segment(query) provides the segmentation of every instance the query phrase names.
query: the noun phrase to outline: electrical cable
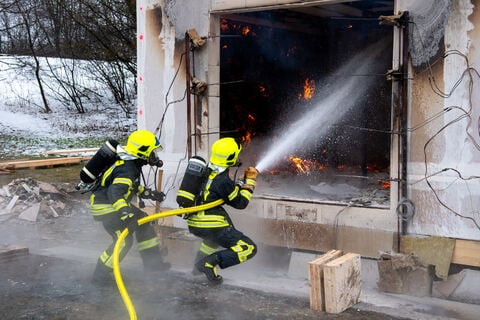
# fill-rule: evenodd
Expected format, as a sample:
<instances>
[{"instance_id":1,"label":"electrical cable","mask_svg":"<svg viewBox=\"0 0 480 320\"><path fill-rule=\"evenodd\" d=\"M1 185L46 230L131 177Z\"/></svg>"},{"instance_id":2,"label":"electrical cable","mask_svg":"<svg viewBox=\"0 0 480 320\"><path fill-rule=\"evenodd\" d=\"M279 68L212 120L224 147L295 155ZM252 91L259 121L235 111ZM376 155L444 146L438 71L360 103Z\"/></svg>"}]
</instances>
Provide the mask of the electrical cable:
<instances>
[{"instance_id":1,"label":"electrical cable","mask_svg":"<svg viewBox=\"0 0 480 320\"><path fill-rule=\"evenodd\" d=\"M405 221L410 221L416 213L416 209L414 204L412 200L405 198L398 202L396 209L397 216L402 220Z\"/></svg>"},{"instance_id":2,"label":"electrical cable","mask_svg":"<svg viewBox=\"0 0 480 320\"><path fill-rule=\"evenodd\" d=\"M443 113L456 109L461 110L463 114L450 121L429 138L424 145L424 161L425 169L424 178L414 183L425 180L425 181L439 203L449 211L458 217L472 221L475 226L480 229L479 223L473 218L462 214L453 209L444 202L440 197L437 191L433 186L429 178L449 170L456 172L460 179L465 180L480 178L476 176L472 176L468 178L464 178L458 170L451 168L445 168L433 174L428 174L427 149L430 143L442 132L448 127L456 123L465 118L467 118L466 134L477 149L480 150L480 145L476 142L474 137L467 131L471 124L471 113L473 105L472 102L474 75L480 76L479 75L478 71L470 66L467 56L462 53L458 50L449 50L440 58L443 59L451 55L459 55L465 59L466 67L452 87L450 91L446 92L442 91L438 86L433 75L432 66L428 60L426 61L429 83L433 92L444 99L451 97L454 92L467 76L469 80L468 85L468 98L469 106L468 110L458 106L451 106L443 110L442 112L435 115L420 125L414 128L415 130L431 121ZM420 41L424 49L425 47L423 40L419 31L415 28L418 32ZM434 63L435 64L441 59L437 59ZM414 26L418 28L418 27L414 22Z\"/></svg>"},{"instance_id":3,"label":"electrical cable","mask_svg":"<svg viewBox=\"0 0 480 320\"><path fill-rule=\"evenodd\" d=\"M184 94L183 98L170 102L168 102L168 96L179 73L183 60L185 53L181 53L180 61L178 67L170 84L166 94L165 97L165 108L160 121L155 130L154 133L158 134L158 136L161 136L161 133L163 128L163 124L168 108L171 104L176 103L181 101L185 98L187 89L186 88Z\"/></svg>"},{"instance_id":4,"label":"electrical cable","mask_svg":"<svg viewBox=\"0 0 480 320\"><path fill-rule=\"evenodd\" d=\"M168 110L171 105L182 101L186 98L187 92L187 88L185 88L182 98L168 102L168 97L175 81L180 71L183 61L183 59L186 53L181 53L180 60L177 68L173 78L169 85L167 92L165 96L165 108L162 115L161 119L159 123L153 132L160 138L163 128L163 124ZM186 153L183 158L178 161L177 169L174 176L173 175L173 180L170 187L165 189L165 196L167 196L169 191L175 187L175 182L177 175L179 171L180 164L187 158ZM156 178L156 172L155 175Z\"/></svg>"}]
</instances>

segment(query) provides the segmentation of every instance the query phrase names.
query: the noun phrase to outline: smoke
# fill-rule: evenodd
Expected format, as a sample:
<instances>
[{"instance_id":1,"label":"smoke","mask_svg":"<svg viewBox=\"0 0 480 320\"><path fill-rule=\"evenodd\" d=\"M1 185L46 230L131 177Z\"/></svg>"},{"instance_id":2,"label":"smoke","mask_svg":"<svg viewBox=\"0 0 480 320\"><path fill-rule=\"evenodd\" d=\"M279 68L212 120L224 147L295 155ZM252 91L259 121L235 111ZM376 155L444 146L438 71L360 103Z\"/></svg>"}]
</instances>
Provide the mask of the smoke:
<instances>
[{"instance_id":1,"label":"smoke","mask_svg":"<svg viewBox=\"0 0 480 320\"><path fill-rule=\"evenodd\" d=\"M300 147L306 147L311 143L319 140L325 137L331 126L339 122L345 115L349 111L361 102L362 98L366 96L373 81L373 77L359 77L351 75L364 75L372 72L377 58L390 44L385 41L381 41L372 45L356 55L335 73L330 77L335 80L333 85L324 90L318 95L319 101L313 106L312 110L306 113L298 119L287 129L279 134L278 142L271 145L256 166L260 172L268 168L270 168L294 150Z\"/></svg>"}]
</instances>

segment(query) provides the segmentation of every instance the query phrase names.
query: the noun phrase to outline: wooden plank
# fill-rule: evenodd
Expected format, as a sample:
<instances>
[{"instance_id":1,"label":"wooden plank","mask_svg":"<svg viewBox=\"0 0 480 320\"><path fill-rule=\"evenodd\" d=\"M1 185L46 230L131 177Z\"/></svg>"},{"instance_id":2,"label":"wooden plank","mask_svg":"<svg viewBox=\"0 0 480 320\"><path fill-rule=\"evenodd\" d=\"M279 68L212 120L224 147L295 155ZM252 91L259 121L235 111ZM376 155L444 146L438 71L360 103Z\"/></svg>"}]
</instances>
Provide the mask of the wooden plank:
<instances>
[{"instance_id":1,"label":"wooden plank","mask_svg":"<svg viewBox=\"0 0 480 320\"><path fill-rule=\"evenodd\" d=\"M0 244L0 261L7 261L18 256L28 255L30 250L26 247L16 245L6 244Z\"/></svg>"},{"instance_id":2,"label":"wooden plank","mask_svg":"<svg viewBox=\"0 0 480 320\"><path fill-rule=\"evenodd\" d=\"M40 153L41 156L48 156L66 154L85 153L91 153L96 152L100 149L98 148L83 148L79 149L74 149L60 150L56 150L44 152Z\"/></svg>"},{"instance_id":3,"label":"wooden plank","mask_svg":"<svg viewBox=\"0 0 480 320\"><path fill-rule=\"evenodd\" d=\"M310 308L314 310L325 311L325 307L324 290L324 279L323 270L324 264L339 257L343 255L343 251L339 250L331 250L317 258L309 262L309 268L310 290Z\"/></svg>"},{"instance_id":4,"label":"wooden plank","mask_svg":"<svg viewBox=\"0 0 480 320\"><path fill-rule=\"evenodd\" d=\"M85 157L80 156L76 157L69 157L48 159L32 160L16 161L0 162L0 169L15 169L28 168L45 167L61 165L73 164L77 164L87 160L91 158L91 156Z\"/></svg>"},{"instance_id":5,"label":"wooden plank","mask_svg":"<svg viewBox=\"0 0 480 320\"><path fill-rule=\"evenodd\" d=\"M351 253L347 253L341 257L329 262L324 265L324 284L325 306L325 311L328 313L339 313L359 302L361 290L361 257L359 254Z\"/></svg>"},{"instance_id":6,"label":"wooden plank","mask_svg":"<svg viewBox=\"0 0 480 320\"><path fill-rule=\"evenodd\" d=\"M453 249L452 263L465 265L472 266L480 267L480 241L456 239L454 250Z\"/></svg>"}]
</instances>

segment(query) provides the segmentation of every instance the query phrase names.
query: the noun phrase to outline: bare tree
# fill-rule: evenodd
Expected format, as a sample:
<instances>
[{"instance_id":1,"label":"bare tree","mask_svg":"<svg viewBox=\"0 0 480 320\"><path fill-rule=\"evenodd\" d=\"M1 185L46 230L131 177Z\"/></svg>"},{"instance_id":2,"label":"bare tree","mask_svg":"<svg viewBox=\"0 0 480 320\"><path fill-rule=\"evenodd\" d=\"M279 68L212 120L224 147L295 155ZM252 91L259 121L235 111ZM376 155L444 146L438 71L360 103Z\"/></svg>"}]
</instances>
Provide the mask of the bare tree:
<instances>
[{"instance_id":1,"label":"bare tree","mask_svg":"<svg viewBox=\"0 0 480 320\"><path fill-rule=\"evenodd\" d=\"M0 28L5 36L0 35L0 53L32 55L38 86L42 96L45 111L50 112L43 86L39 57L53 57L64 59L79 59L91 62L86 64L97 80L101 80L110 91L115 101L126 114L130 112L129 107L135 95L136 55L136 10L135 1L131 0L3 0L0 4ZM45 71L51 79L55 79L61 91L56 93L73 104L79 113L85 112L83 99L88 99L92 92L78 84L72 71L80 66L68 60L62 62L65 69L61 75L55 69L50 67Z\"/></svg>"},{"instance_id":2,"label":"bare tree","mask_svg":"<svg viewBox=\"0 0 480 320\"><path fill-rule=\"evenodd\" d=\"M21 17L26 35L27 44L31 54L34 60L34 67L35 75L40 92L43 104L44 110L47 114L51 112L45 93L44 87L40 73L40 62L37 53L37 47L36 40L38 35L31 23L31 21L35 21L36 10L37 8L35 5L28 1L25 4L21 1L16 1L15 5L18 11L17 12Z\"/></svg>"}]
</instances>

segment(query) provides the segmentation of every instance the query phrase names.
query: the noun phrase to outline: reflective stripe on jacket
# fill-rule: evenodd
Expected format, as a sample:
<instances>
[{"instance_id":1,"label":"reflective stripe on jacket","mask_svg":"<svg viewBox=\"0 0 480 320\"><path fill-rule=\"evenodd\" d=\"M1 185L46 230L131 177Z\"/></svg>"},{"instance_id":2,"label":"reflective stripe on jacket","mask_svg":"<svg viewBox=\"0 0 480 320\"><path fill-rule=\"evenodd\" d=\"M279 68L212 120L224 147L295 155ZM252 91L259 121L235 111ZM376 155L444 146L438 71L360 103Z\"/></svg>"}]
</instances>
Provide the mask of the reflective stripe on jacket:
<instances>
[{"instance_id":1,"label":"reflective stripe on jacket","mask_svg":"<svg viewBox=\"0 0 480 320\"><path fill-rule=\"evenodd\" d=\"M134 160L117 160L101 177L99 187L92 194L90 198L90 211L93 216L100 216L123 210L127 211L131 211L130 202L134 194L139 193L139 180L141 167L137 165Z\"/></svg>"},{"instance_id":2,"label":"reflective stripe on jacket","mask_svg":"<svg viewBox=\"0 0 480 320\"><path fill-rule=\"evenodd\" d=\"M231 180L229 176L229 171L228 169L218 174L214 170L210 175L204 191L204 203L209 203L222 198L226 204L238 209L244 209L248 204L251 198L252 193L246 189L242 189ZM189 215L187 221L188 227L201 228L219 228L231 225L230 217L222 205L214 208Z\"/></svg>"}]
</instances>

